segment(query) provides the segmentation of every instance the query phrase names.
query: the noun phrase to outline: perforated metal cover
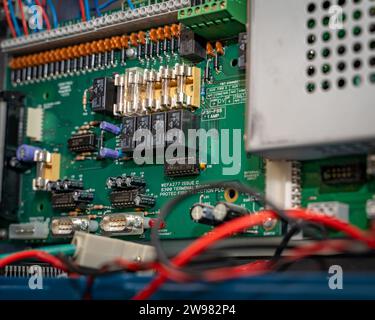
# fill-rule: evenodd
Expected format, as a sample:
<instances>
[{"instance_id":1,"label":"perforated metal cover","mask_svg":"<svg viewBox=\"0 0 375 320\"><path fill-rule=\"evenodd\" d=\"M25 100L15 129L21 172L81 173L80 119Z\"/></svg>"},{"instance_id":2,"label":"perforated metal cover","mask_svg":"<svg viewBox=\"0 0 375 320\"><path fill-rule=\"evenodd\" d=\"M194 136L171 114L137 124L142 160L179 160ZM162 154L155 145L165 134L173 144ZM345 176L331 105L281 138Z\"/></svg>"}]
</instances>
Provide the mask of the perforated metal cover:
<instances>
[{"instance_id":1,"label":"perforated metal cover","mask_svg":"<svg viewBox=\"0 0 375 320\"><path fill-rule=\"evenodd\" d=\"M375 147L375 0L251 0L250 12L249 79L249 92L246 142L247 150L272 158L304 159L351 153L363 153Z\"/></svg>"}]
</instances>

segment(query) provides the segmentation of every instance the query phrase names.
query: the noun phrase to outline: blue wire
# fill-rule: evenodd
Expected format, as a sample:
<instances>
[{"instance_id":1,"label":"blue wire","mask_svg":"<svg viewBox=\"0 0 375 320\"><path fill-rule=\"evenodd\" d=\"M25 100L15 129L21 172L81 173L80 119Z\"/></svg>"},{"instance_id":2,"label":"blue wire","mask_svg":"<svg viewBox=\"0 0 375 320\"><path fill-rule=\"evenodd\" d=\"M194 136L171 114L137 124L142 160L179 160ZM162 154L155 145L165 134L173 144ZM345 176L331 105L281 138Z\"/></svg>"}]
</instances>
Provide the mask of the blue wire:
<instances>
[{"instance_id":1,"label":"blue wire","mask_svg":"<svg viewBox=\"0 0 375 320\"><path fill-rule=\"evenodd\" d=\"M100 11L106 8L114 3L118 1L119 0L110 0L106 2L99 6L99 9ZM131 9L132 10L136 9L135 8L131 0L127 0L128 4Z\"/></svg>"},{"instance_id":2,"label":"blue wire","mask_svg":"<svg viewBox=\"0 0 375 320\"><path fill-rule=\"evenodd\" d=\"M90 8L88 0L84 0L84 4L86 13L86 17L87 21L90 21L91 20L90 13Z\"/></svg>"},{"instance_id":3,"label":"blue wire","mask_svg":"<svg viewBox=\"0 0 375 320\"><path fill-rule=\"evenodd\" d=\"M133 4L131 0L127 0L128 6L129 6L131 10L135 10L134 4Z\"/></svg>"},{"instance_id":4,"label":"blue wire","mask_svg":"<svg viewBox=\"0 0 375 320\"><path fill-rule=\"evenodd\" d=\"M102 16L101 11L99 7L99 0L94 0L96 15L98 16Z\"/></svg>"},{"instance_id":5,"label":"blue wire","mask_svg":"<svg viewBox=\"0 0 375 320\"><path fill-rule=\"evenodd\" d=\"M22 34L22 33L18 24L17 18L16 18L12 2L11 0L8 0L8 4L9 10L11 17L17 36L21 36Z\"/></svg>"},{"instance_id":6,"label":"blue wire","mask_svg":"<svg viewBox=\"0 0 375 320\"><path fill-rule=\"evenodd\" d=\"M51 11L52 16L53 18L53 22L54 28L57 28L58 26L58 20L56 10L54 5L52 1L51 0L47 0L47 2L48 6Z\"/></svg>"}]
</instances>

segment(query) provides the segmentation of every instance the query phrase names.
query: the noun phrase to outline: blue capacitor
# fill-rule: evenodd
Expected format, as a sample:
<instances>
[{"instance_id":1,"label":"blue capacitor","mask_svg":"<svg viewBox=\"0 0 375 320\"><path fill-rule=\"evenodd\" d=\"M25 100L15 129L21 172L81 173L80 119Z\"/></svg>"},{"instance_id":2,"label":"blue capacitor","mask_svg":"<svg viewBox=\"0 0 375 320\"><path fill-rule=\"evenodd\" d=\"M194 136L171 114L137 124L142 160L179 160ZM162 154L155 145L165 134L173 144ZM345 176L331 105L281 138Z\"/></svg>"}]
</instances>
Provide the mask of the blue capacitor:
<instances>
[{"instance_id":1,"label":"blue capacitor","mask_svg":"<svg viewBox=\"0 0 375 320\"><path fill-rule=\"evenodd\" d=\"M34 155L36 151L40 150L41 149L37 147L24 144L20 146L19 146L16 153L17 159L22 162L34 162Z\"/></svg>"},{"instance_id":2,"label":"blue capacitor","mask_svg":"<svg viewBox=\"0 0 375 320\"><path fill-rule=\"evenodd\" d=\"M105 131L109 132L115 135L119 135L121 132L121 128L118 126L108 122L104 121L102 121L100 125L100 129L101 129Z\"/></svg>"},{"instance_id":3,"label":"blue capacitor","mask_svg":"<svg viewBox=\"0 0 375 320\"><path fill-rule=\"evenodd\" d=\"M101 148L100 151L100 156L101 158L110 159L118 159L120 157L120 153L119 151L107 148Z\"/></svg>"}]
</instances>

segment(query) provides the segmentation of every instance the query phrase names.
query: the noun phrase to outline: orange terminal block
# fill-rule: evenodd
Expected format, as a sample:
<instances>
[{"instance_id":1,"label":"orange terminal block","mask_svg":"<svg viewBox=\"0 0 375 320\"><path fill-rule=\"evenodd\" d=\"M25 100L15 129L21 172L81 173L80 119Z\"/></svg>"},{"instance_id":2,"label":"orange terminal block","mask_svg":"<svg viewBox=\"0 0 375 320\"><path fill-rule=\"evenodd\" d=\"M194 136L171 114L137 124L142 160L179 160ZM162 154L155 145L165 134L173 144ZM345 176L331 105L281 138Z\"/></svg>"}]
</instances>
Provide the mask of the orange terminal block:
<instances>
[{"instance_id":1,"label":"orange terminal block","mask_svg":"<svg viewBox=\"0 0 375 320\"><path fill-rule=\"evenodd\" d=\"M166 39L171 40L172 38L172 34L171 27L169 26L165 26L164 29L164 35Z\"/></svg>"},{"instance_id":2,"label":"orange terminal block","mask_svg":"<svg viewBox=\"0 0 375 320\"><path fill-rule=\"evenodd\" d=\"M149 36L151 41L156 43L157 41L158 43L158 34L156 29L151 29L149 33Z\"/></svg>"},{"instance_id":3,"label":"orange terminal block","mask_svg":"<svg viewBox=\"0 0 375 320\"><path fill-rule=\"evenodd\" d=\"M112 50L119 49L123 48L122 47L121 42L121 37L117 36L115 36L111 38L111 46Z\"/></svg>"},{"instance_id":4,"label":"orange terminal block","mask_svg":"<svg viewBox=\"0 0 375 320\"><path fill-rule=\"evenodd\" d=\"M106 51L110 51L112 49L112 45L111 40L112 39L108 38L104 40L104 50Z\"/></svg>"},{"instance_id":5,"label":"orange terminal block","mask_svg":"<svg viewBox=\"0 0 375 320\"><path fill-rule=\"evenodd\" d=\"M123 35L125 36L121 36L120 40L121 44L121 47L126 49L127 47L128 49L129 43L129 36Z\"/></svg>"},{"instance_id":6,"label":"orange terminal block","mask_svg":"<svg viewBox=\"0 0 375 320\"><path fill-rule=\"evenodd\" d=\"M173 24L171 27L171 32L173 37L178 38L180 35L181 30L181 26L176 24Z\"/></svg>"},{"instance_id":7,"label":"orange terminal block","mask_svg":"<svg viewBox=\"0 0 375 320\"><path fill-rule=\"evenodd\" d=\"M138 34L138 40L139 44L144 45L146 44L146 33L144 31L140 31Z\"/></svg>"},{"instance_id":8,"label":"orange terminal block","mask_svg":"<svg viewBox=\"0 0 375 320\"><path fill-rule=\"evenodd\" d=\"M130 41L131 45L136 47L137 45L138 47L138 34L134 33L133 32L130 36Z\"/></svg>"},{"instance_id":9,"label":"orange terminal block","mask_svg":"<svg viewBox=\"0 0 375 320\"><path fill-rule=\"evenodd\" d=\"M159 41L164 41L165 37L165 32L164 28L160 27L157 30L157 37Z\"/></svg>"}]
</instances>

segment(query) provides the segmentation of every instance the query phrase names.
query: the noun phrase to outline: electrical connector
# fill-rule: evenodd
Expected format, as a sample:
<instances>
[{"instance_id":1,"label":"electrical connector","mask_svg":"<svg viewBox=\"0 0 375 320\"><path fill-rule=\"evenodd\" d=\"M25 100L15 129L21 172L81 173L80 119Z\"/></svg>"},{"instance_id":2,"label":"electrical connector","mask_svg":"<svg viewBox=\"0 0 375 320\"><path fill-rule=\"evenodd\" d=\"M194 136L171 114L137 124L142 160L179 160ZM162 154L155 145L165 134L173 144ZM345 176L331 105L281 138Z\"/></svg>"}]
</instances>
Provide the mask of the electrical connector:
<instances>
[{"instance_id":1,"label":"electrical connector","mask_svg":"<svg viewBox=\"0 0 375 320\"><path fill-rule=\"evenodd\" d=\"M132 242L109 238L90 234L83 232L75 232L72 242L76 247L75 262L79 265L83 267L98 269L105 264L113 261L118 258L121 258L133 262L151 262L156 258L155 250L152 246L139 244Z\"/></svg>"}]
</instances>

